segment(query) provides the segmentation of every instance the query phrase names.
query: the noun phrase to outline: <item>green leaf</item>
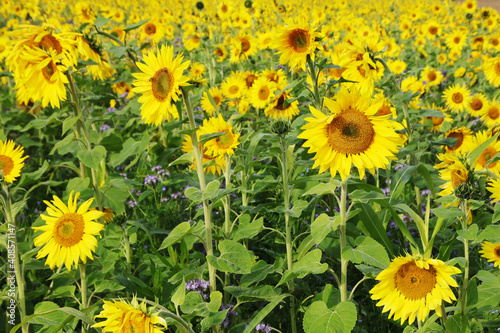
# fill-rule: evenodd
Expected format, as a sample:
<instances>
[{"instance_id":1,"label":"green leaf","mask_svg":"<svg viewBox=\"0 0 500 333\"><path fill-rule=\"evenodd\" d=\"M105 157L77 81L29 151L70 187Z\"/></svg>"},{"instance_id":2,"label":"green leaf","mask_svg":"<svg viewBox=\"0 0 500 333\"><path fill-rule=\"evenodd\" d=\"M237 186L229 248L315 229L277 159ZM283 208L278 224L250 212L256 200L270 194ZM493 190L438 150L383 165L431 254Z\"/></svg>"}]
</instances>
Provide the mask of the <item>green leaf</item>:
<instances>
[{"instance_id":1,"label":"green leaf","mask_svg":"<svg viewBox=\"0 0 500 333\"><path fill-rule=\"evenodd\" d=\"M492 223L493 224L499 221L500 221L500 205L495 205L494 207L494 211L491 224Z\"/></svg>"},{"instance_id":2,"label":"green leaf","mask_svg":"<svg viewBox=\"0 0 500 333\"><path fill-rule=\"evenodd\" d=\"M222 298L223 296L221 292L220 291L210 292L210 303L207 303L207 307L210 312L217 312L220 308L222 302Z\"/></svg>"},{"instance_id":3,"label":"green leaf","mask_svg":"<svg viewBox=\"0 0 500 333\"><path fill-rule=\"evenodd\" d=\"M248 302L270 301L279 295L280 289L267 285L262 286L249 287L233 286L228 286L223 289L235 297L236 297L239 303Z\"/></svg>"},{"instance_id":4,"label":"green leaf","mask_svg":"<svg viewBox=\"0 0 500 333\"><path fill-rule=\"evenodd\" d=\"M100 16L96 17L94 24L97 28L100 28L107 24L110 20L110 19Z\"/></svg>"},{"instance_id":5,"label":"green leaf","mask_svg":"<svg viewBox=\"0 0 500 333\"><path fill-rule=\"evenodd\" d=\"M302 259L308 252L309 250L317 244L314 240L311 235L307 235L302 241L299 246L294 257L294 260L298 261Z\"/></svg>"},{"instance_id":6,"label":"green leaf","mask_svg":"<svg viewBox=\"0 0 500 333\"><path fill-rule=\"evenodd\" d=\"M125 212L125 206L124 202L129 196L129 192L125 189L112 186L105 191L104 192L104 198L103 203L105 207L109 207L115 214L121 214Z\"/></svg>"},{"instance_id":7,"label":"green leaf","mask_svg":"<svg viewBox=\"0 0 500 333\"><path fill-rule=\"evenodd\" d=\"M176 308L179 306L184 304L186 294L185 293L185 282L184 277L182 281L182 282L177 288L174 294L171 299L171 300L174 304Z\"/></svg>"},{"instance_id":8,"label":"green leaf","mask_svg":"<svg viewBox=\"0 0 500 333\"><path fill-rule=\"evenodd\" d=\"M263 219L262 217L250 223L246 222L247 223L241 223L238 227L238 228L235 232L231 233L231 239L235 241L238 241L242 239L251 239L261 232L264 228L263 223Z\"/></svg>"},{"instance_id":9,"label":"green leaf","mask_svg":"<svg viewBox=\"0 0 500 333\"><path fill-rule=\"evenodd\" d=\"M75 135L74 133L69 133L68 135L61 140L57 141L57 142L53 147L49 154L49 155L53 155L58 150L61 155L65 154L68 146L73 144L74 143Z\"/></svg>"},{"instance_id":10,"label":"green leaf","mask_svg":"<svg viewBox=\"0 0 500 333\"><path fill-rule=\"evenodd\" d=\"M71 116L67 118L63 121L62 130L61 136L62 134L63 136L66 132L67 131L74 126L77 121L81 118L81 115L77 115L79 116Z\"/></svg>"},{"instance_id":11,"label":"green leaf","mask_svg":"<svg viewBox=\"0 0 500 333\"><path fill-rule=\"evenodd\" d=\"M192 225L188 222L182 222L173 229L169 234L163 241L159 249L157 250L161 250L166 248L178 242L182 239L191 234L192 230Z\"/></svg>"},{"instance_id":12,"label":"green leaf","mask_svg":"<svg viewBox=\"0 0 500 333\"><path fill-rule=\"evenodd\" d=\"M194 156L194 151L191 151L182 155L178 158L169 164L169 166L172 166L180 164L193 163L195 157Z\"/></svg>"},{"instance_id":13,"label":"green leaf","mask_svg":"<svg viewBox=\"0 0 500 333\"><path fill-rule=\"evenodd\" d=\"M460 217L464 215L462 211L459 209L455 207L447 207L445 208L434 208L432 209L432 213L436 216L443 219L448 218L453 218Z\"/></svg>"},{"instance_id":14,"label":"green leaf","mask_svg":"<svg viewBox=\"0 0 500 333\"><path fill-rule=\"evenodd\" d=\"M362 209L359 214L360 216L360 223L369 231L369 236L375 239L378 243L382 244L387 251L388 251L390 256L394 258L394 254L392 244L388 237L385 229L382 222L379 218L376 213L373 209L369 204L358 204Z\"/></svg>"},{"instance_id":15,"label":"green leaf","mask_svg":"<svg viewBox=\"0 0 500 333\"><path fill-rule=\"evenodd\" d=\"M202 194L201 190L196 187L188 187L185 191L185 193L184 193L187 198L196 203L201 202L202 200Z\"/></svg>"},{"instance_id":16,"label":"green leaf","mask_svg":"<svg viewBox=\"0 0 500 333\"><path fill-rule=\"evenodd\" d=\"M313 239L316 244L320 244L323 240L330 232L335 231L340 224L340 216L331 217L324 213L322 213L312 222L311 227L311 235Z\"/></svg>"},{"instance_id":17,"label":"green leaf","mask_svg":"<svg viewBox=\"0 0 500 333\"><path fill-rule=\"evenodd\" d=\"M66 297L74 297L74 295L76 287L74 286L59 286L61 287L57 287L48 298L53 299L51 298Z\"/></svg>"},{"instance_id":18,"label":"green leaf","mask_svg":"<svg viewBox=\"0 0 500 333\"><path fill-rule=\"evenodd\" d=\"M466 333L471 332L471 331L468 324L469 321L466 315L461 313L459 313L452 316L448 316L448 317L445 324L446 329L451 333Z\"/></svg>"},{"instance_id":19,"label":"green leaf","mask_svg":"<svg viewBox=\"0 0 500 333\"><path fill-rule=\"evenodd\" d=\"M387 268L390 264L390 260L384 247L377 242L373 238L360 236L356 239L355 244L358 245L354 248L349 247L345 247L342 252L344 259L350 260L354 263L363 263L377 267L383 269Z\"/></svg>"},{"instance_id":20,"label":"green leaf","mask_svg":"<svg viewBox=\"0 0 500 333\"><path fill-rule=\"evenodd\" d=\"M232 240L224 240L219 243L220 257L217 257L209 255L207 257L208 262L217 269L221 271L237 274L247 274L251 272L251 267L253 263L254 255L241 244Z\"/></svg>"},{"instance_id":21,"label":"green leaf","mask_svg":"<svg viewBox=\"0 0 500 333\"><path fill-rule=\"evenodd\" d=\"M477 159L486 149L486 148L490 146L491 143L495 142L498 137L500 133L500 132L499 132L484 142L473 150L469 155L469 157L470 165L474 165Z\"/></svg>"},{"instance_id":22,"label":"green leaf","mask_svg":"<svg viewBox=\"0 0 500 333\"><path fill-rule=\"evenodd\" d=\"M77 177L72 179L67 183L66 190L69 194L71 191L75 191L75 193L84 191L85 190L89 188L90 183L90 179L91 178L87 177L82 181L81 177Z\"/></svg>"},{"instance_id":23,"label":"green leaf","mask_svg":"<svg viewBox=\"0 0 500 333\"><path fill-rule=\"evenodd\" d=\"M293 263L293 267L292 270L287 270L283 275L277 286L279 286L295 278L302 278L310 274L319 274L323 273L328 269L328 265L325 263L321 264L320 259L321 261L322 251L319 249L314 249L308 253L301 259L297 262Z\"/></svg>"},{"instance_id":24,"label":"green leaf","mask_svg":"<svg viewBox=\"0 0 500 333\"><path fill-rule=\"evenodd\" d=\"M129 157L134 156L143 152L148 146L150 141L150 137L147 133L143 133L141 141L136 141L132 138L128 138L123 144L123 149L118 153L112 154L110 158L110 163L112 167L116 167L126 161Z\"/></svg>"},{"instance_id":25,"label":"green leaf","mask_svg":"<svg viewBox=\"0 0 500 333\"><path fill-rule=\"evenodd\" d=\"M464 239L465 239L473 241L476 239L478 232L478 226L477 224L473 224L466 230L458 230L457 233L458 235Z\"/></svg>"},{"instance_id":26,"label":"green leaf","mask_svg":"<svg viewBox=\"0 0 500 333\"><path fill-rule=\"evenodd\" d=\"M150 20L148 19L144 19L146 20L142 20L137 23L127 25L124 29L124 32L128 32L134 30L138 28Z\"/></svg>"},{"instance_id":27,"label":"green leaf","mask_svg":"<svg viewBox=\"0 0 500 333\"><path fill-rule=\"evenodd\" d=\"M332 179L327 183L321 183L313 187L306 192L306 193L302 194L302 196L309 195L316 195L320 196L326 194L334 194L335 189L340 186L341 182L337 180L333 179Z\"/></svg>"},{"instance_id":28,"label":"green leaf","mask_svg":"<svg viewBox=\"0 0 500 333\"><path fill-rule=\"evenodd\" d=\"M95 293L107 291L113 292L116 291L123 290L125 287L121 285L117 282L113 280L105 280L101 281L98 281L95 285L94 293L95 291Z\"/></svg>"},{"instance_id":29,"label":"green leaf","mask_svg":"<svg viewBox=\"0 0 500 333\"><path fill-rule=\"evenodd\" d=\"M181 305L181 309L183 313L187 314L191 314L196 311L199 306L204 303L203 298L200 293L193 291L189 291L185 296L185 302Z\"/></svg>"},{"instance_id":30,"label":"green leaf","mask_svg":"<svg viewBox=\"0 0 500 333\"><path fill-rule=\"evenodd\" d=\"M496 243L500 242L500 225L488 225L475 240L480 242L484 240L487 240L491 242ZM495 208L500 206L500 205L496 205Z\"/></svg>"},{"instance_id":31,"label":"green leaf","mask_svg":"<svg viewBox=\"0 0 500 333\"><path fill-rule=\"evenodd\" d=\"M375 200L386 200L388 199L383 193L374 191L367 192L363 190L356 190L349 194L349 198L354 202L358 202L367 203L371 202Z\"/></svg>"},{"instance_id":32,"label":"green leaf","mask_svg":"<svg viewBox=\"0 0 500 333\"><path fill-rule=\"evenodd\" d=\"M209 141L217 138L227 133L228 132L215 132L217 133L213 133L205 134L201 135L199 140L199 144L203 144Z\"/></svg>"},{"instance_id":33,"label":"green leaf","mask_svg":"<svg viewBox=\"0 0 500 333\"><path fill-rule=\"evenodd\" d=\"M92 169L97 170L99 167L101 162L104 158L106 155L106 149L102 146L98 145L100 146L93 147L95 148L90 151L86 150L80 151L78 151L77 155L78 157L84 165Z\"/></svg>"},{"instance_id":34,"label":"green leaf","mask_svg":"<svg viewBox=\"0 0 500 333\"><path fill-rule=\"evenodd\" d=\"M492 309L499 305L500 301L500 276L496 276L489 272L480 269L476 276L476 277L483 282L478 286L478 297L479 301L474 306L479 310L485 310Z\"/></svg>"},{"instance_id":35,"label":"green leaf","mask_svg":"<svg viewBox=\"0 0 500 333\"><path fill-rule=\"evenodd\" d=\"M202 200L213 200L217 197L218 193L218 191L220 188L220 183L218 180L214 180L207 184L207 185L205 190L202 195Z\"/></svg>"},{"instance_id":36,"label":"green leaf","mask_svg":"<svg viewBox=\"0 0 500 333\"><path fill-rule=\"evenodd\" d=\"M240 280L240 287L247 287L253 284L261 281L265 279L267 275L273 273L278 269L273 265L268 265L264 260L260 260L255 264L251 267L251 273L243 275Z\"/></svg>"},{"instance_id":37,"label":"green leaf","mask_svg":"<svg viewBox=\"0 0 500 333\"><path fill-rule=\"evenodd\" d=\"M212 327L220 324L224 321L226 317L228 312L231 309L228 309L221 311L213 313L214 312L209 312L207 316L201 321L202 331L202 332L208 330Z\"/></svg>"},{"instance_id":38,"label":"green leaf","mask_svg":"<svg viewBox=\"0 0 500 333\"><path fill-rule=\"evenodd\" d=\"M250 323L245 329L243 333L251 333L258 324L262 322L271 311L285 298L292 295L288 294L282 294L274 299L257 313Z\"/></svg>"},{"instance_id":39,"label":"green leaf","mask_svg":"<svg viewBox=\"0 0 500 333\"><path fill-rule=\"evenodd\" d=\"M323 301L318 301L313 303L305 313L303 323L304 333L350 333L356 324L357 316L356 308L354 304L350 302L342 302L337 305L334 311L331 311Z\"/></svg>"}]
</instances>

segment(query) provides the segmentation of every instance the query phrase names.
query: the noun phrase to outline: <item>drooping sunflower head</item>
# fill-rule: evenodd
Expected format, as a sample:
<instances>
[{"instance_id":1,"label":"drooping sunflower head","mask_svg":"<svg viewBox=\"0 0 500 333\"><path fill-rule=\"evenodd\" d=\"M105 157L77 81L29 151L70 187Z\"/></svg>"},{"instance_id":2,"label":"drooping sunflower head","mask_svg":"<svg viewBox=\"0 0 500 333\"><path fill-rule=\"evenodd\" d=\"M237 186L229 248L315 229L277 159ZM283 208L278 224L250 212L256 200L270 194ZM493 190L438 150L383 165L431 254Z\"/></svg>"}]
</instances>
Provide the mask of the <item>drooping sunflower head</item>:
<instances>
[{"instance_id":1,"label":"drooping sunflower head","mask_svg":"<svg viewBox=\"0 0 500 333\"><path fill-rule=\"evenodd\" d=\"M492 243L488 241L486 241L482 244L482 248L479 252L483 258L487 258L488 262L493 262L494 266L495 267L499 267L500 269L500 243Z\"/></svg>"},{"instance_id":2,"label":"drooping sunflower head","mask_svg":"<svg viewBox=\"0 0 500 333\"><path fill-rule=\"evenodd\" d=\"M7 140L4 142L0 139L0 175L6 182L11 183L16 180L17 176L18 178L24 165L24 160L29 156L23 156L24 152L24 148L21 146L15 147L15 143L11 140Z\"/></svg>"},{"instance_id":3,"label":"drooping sunflower head","mask_svg":"<svg viewBox=\"0 0 500 333\"><path fill-rule=\"evenodd\" d=\"M141 110L141 115L147 124L152 124L159 125L166 118L168 122L173 118L179 118L177 109L173 103L177 101L181 92L179 87L188 85L188 77L182 74L189 66L190 61L183 62L183 55L179 54L174 60L173 55L173 47L163 45L155 54L152 50L144 57L144 63L136 62L137 66L143 72L132 74L136 79L133 83L134 87L132 91L142 94L138 101L142 103Z\"/></svg>"},{"instance_id":4,"label":"drooping sunflower head","mask_svg":"<svg viewBox=\"0 0 500 333\"><path fill-rule=\"evenodd\" d=\"M436 314L441 315L441 305L443 301L450 302L457 299L450 287L458 287L457 283L450 275L459 274L460 270L452 266L449 266L440 260L432 259L425 260L421 259L417 259L407 256L393 259L389 267L383 270L376 278L379 282L375 287L370 290L371 298L378 301L377 306L383 306L382 312L390 311L389 318L394 316L394 320L401 320L402 325L408 318L408 323L412 324L415 320L424 321L431 310L435 310Z\"/></svg>"},{"instance_id":5,"label":"drooping sunflower head","mask_svg":"<svg viewBox=\"0 0 500 333\"><path fill-rule=\"evenodd\" d=\"M281 54L280 59L280 63L284 65L288 64L292 69L296 67L305 70L305 64L309 55L314 60L314 53L319 44L316 39L319 35L313 28L304 22L300 22L296 23L289 20L285 20L285 25L280 28L276 33L276 38L275 43L278 50L277 54Z\"/></svg>"},{"instance_id":6,"label":"drooping sunflower head","mask_svg":"<svg viewBox=\"0 0 500 333\"><path fill-rule=\"evenodd\" d=\"M92 253L97 246L97 241L96 237L104 227L102 224L95 221L103 216L103 212L89 209L94 199L92 198L86 201L78 207L77 201L80 193L76 193L73 198L74 191L72 191L69 196L67 205L58 197L54 195L52 202L44 201L47 206L47 215L43 214L40 217L47 223L40 227L32 227L36 231L43 231L43 233L36 237L34 241L35 246L43 246L37 254L37 259L47 256L46 264L52 269L56 266L59 267L64 264L69 271L73 266L78 267L79 260L86 264L87 258L93 259Z\"/></svg>"},{"instance_id":7,"label":"drooping sunflower head","mask_svg":"<svg viewBox=\"0 0 500 333\"><path fill-rule=\"evenodd\" d=\"M391 120L386 116L375 116L383 102L373 102L370 95L364 95L354 88L351 92L344 88L337 94L335 101L325 98L324 103L330 112L326 114L310 106L313 116L305 119L308 123L301 128L305 130L297 137L305 139L304 147L309 147L309 153L317 153L313 158L315 162L313 168L320 167L319 173L329 169L332 177L338 172L344 181L350 173L353 165L358 169L360 178L364 178L365 168L374 173L375 168L385 168L390 159L396 159L394 154L398 151L398 147L402 142L401 137L396 133L396 129L402 129L401 125Z\"/></svg>"},{"instance_id":8,"label":"drooping sunflower head","mask_svg":"<svg viewBox=\"0 0 500 333\"><path fill-rule=\"evenodd\" d=\"M102 332L121 332L159 333L168 328L165 319L159 316L154 307L148 309L144 299L142 303L138 302L135 295L131 302L114 300L112 301L108 301L104 300L103 310L93 318L105 318L105 320L95 324L91 327L102 327Z\"/></svg>"}]
</instances>

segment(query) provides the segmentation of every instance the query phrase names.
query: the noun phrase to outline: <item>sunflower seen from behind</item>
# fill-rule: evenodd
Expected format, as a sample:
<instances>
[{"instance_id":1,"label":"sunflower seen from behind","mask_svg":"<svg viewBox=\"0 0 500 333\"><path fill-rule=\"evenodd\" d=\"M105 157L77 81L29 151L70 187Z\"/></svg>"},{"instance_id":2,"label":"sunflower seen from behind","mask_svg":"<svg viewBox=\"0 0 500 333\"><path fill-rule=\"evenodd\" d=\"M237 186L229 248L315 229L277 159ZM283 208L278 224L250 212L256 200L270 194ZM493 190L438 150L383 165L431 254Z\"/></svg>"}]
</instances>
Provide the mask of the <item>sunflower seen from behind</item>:
<instances>
[{"instance_id":1,"label":"sunflower seen from behind","mask_svg":"<svg viewBox=\"0 0 500 333\"><path fill-rule=\"evenodd\" d=\"M24 160L29 156L23 156L24 152L24 148L21 146L15 147L15 143L11 140L4 141L0 140L0 177L4 179L7 183L13 183L20 174L21 170L24 165Z\"/></svg>"},{"instance_id":2,"label":"sunflower seen from behind","mask_svg":"<svg viewBox=\"0 0 500 333\"><path fill-rule=\"evenodd\" d=\"M319 173L330 170L332 179L338 172L344 181L351 172L352 165L358 169L360 178L364 177L366 168L373 173L377 167L385 169L391 159L396 159L394 154L398 152L398 146L402 144L402 139L396 130L404 128L398 123L389 119L389 115L385 116L375 116L382 105L382 101L373 102L371 95L363 95L356 88L349 91L343 87L336 96L336 100L324 98L324 105L329 109L326 114L310 106L313 117L305 118L307 124L302 127L303 131L297 138L307 139L303 146L309 148L309 153L315 153L313 169L319 167Z\"/></svg>"},{"instance_id":3,"label":"sunflower seen from behind","mask_svg":"<svg viewBox=\"0 0 500 333\"><path fill-rule=\"evenodd\" d=\"M73 197L74 191L72 191L69 196L67 205L58 197L54 195L52 202L44 201L47 206L46 215L41 213L41 218L47 223L39 227L32 227L36 231L43 231L43 233L37 236L34 240L35 247L43 246L37 254L37 259L47 257L46 263L51 269L65 265L68 270L71 270L74 265L77 269L80 260L85 264L88 258L93 259L93 252L97 246L97 240L95 236L99 235L104 228L103 224L95 221L103 216L103 212L95 210L89 210L94 198L87 200L78 207L77 202L80 193L76 193Z\"/></svg>"},{"instance_id":4,"label":"sunflower seen from behind","mask_svg":"<svg viewBox=\"0 0 500 333\"><path fill-rule=\"evenodd\" d=\"M435 259L418 259L407 256L393 259L390 266L377 275L376 280L380 281L377 285L370 290L371 298L378 301L377 306L383 306L382 312L389 312L389 318L394 317L394 320L401 320L402 325L407 319L409 324L412 324L416 319L421 322L425 320L431 310L434 310L438 316L442 316L441 309L441 305L443 301L450 302L457 299L450 287L458 287L458 285L451 275L462 273L459 269L455 267L446 265L443 261Z\"/></svg>"},{"instance_id":5,"label":"sunflower seen from behind","mask_svg":"<svg viewBox=\"0 0 500 333\"><path fill-rule=\"evenodd\" d=\"M142 104L141 109L141 115L146 124L160 125L164 119L168 120L180 118L177 109L173 103L179 100L179 95L181 94L180 87L188 85L188 77L182 74L189 67L190 61L183 62L183 55L179 54L174 60L173 55L173 47L162 45L156 52L150 51L144 57L144 63L136 62L137 66L142 72L132 74L136 79L133 83L134 87L131 91L142 94L137 101Z\"/></svg>"},{"instance_id":6,"label":"sunflower seen from behind","mask_svg":"<svg viewBox=\"0 0 500 333\"><path fill-rule=\"evenodd\" d=\"M144 333L160 333L167 329L167 324L164 318L160 317L153 307L147 308L145 301L139 303L134 295L134 298L129 302L118 300L108 301L104 300L103 310L99 314L94 317L94 320L98 318L104 318L105 320L97 323L92 326L97 328L101 327L103 332L120 332L127 333L131 332Z\"/></svg>"}]
</instances>

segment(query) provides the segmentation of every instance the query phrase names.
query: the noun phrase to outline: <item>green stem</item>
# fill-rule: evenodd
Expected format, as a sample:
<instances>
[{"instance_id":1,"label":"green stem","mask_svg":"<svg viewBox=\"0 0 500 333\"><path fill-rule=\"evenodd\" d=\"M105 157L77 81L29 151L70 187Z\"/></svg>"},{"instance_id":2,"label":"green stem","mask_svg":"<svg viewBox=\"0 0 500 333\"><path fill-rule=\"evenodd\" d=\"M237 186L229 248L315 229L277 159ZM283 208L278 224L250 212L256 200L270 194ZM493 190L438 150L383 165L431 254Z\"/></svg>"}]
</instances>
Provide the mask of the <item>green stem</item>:
<instances>
[{"instance_id":1,"label":"green stem","mask_svg":"<svg viewBox=\"0 0 500 333\"><path fill-rule=\"evenodd\" d=\"M205 176L203 168L203 157L202 148L198 143L197 135L195 131L197 129L194 118L194 114L187 91L183 88L181 88L184 101L189 119L190 128L194 132L191 135L192 143L195 156L197 173L200 184L200 189L203 194L206 189L206 185ZM204 212L204 217L206 237L206 248L207 256L213 255L212 232L211 215L212 211L207 199L202 201ZM212 292L216 291L216 269L207 261L209 276L210 291Z\"/></svg>"},{"instance_id":2,"label":"green stem","mask_svg":"<svg viewBox=\"0 0 500 333\"><path fill-rule=\"evenodd\" d=\"M283 183L284 198L285 216L285 232L286 238L285 242L286 244L287 262L288 270L293 270L292 243L293 242L290 221L290 217L286 210L290 208L290 197L288 179L288 162L287 158L288 152L288 146L284 137L285 136L280 136L281 151L282 153L281 159ZM295 301L294 297L290 297L290 313L292 329L293 333L297 333L296 320L296 316ZM291 294L294 295L294 283L293 279L288 282L288 286Z\"/></svg>"},{"instance_id":3,"label":"green stem","mask_svg":"<svg viewBox=\"0 0 500 333\"><path fill-rule=\"evenodd\" d=\"M230 213L230 194L227 194L223 203L225 215L224 226L224 231L226 239L230 239L231 226ZM226 154L225 157L225 163L224 174L225 178L226 188L230 188L231 181L230 176L230 171L231 157ZM225 276L224 283L225 287L230 285L230 273L225 272ZM224 290L224 301L227 305L229 302L229 293Z\"/></svg>"},{"instance_id":4,"label":"green stem","mask_svg":"<svg viewBox=\"0 0 500 333\"><path fill-rule=\"evenodd\" d=\"M346 209L347 187L347 180L343 180L341 184L340 212L340 217L341 221L340 228L340 247L341 269L341 279L340 284L341 302L346 301L347 299L347 274L348 260L344 258L343 254L343 250L346 245L346 226L347 218Z\"/></svg>"},{"instance_id":5,"label":"green stem","mask_svg":"<svg viewBox=\"0 0 500 333\"><path fill-rule=\"evenodd\" d=\"M315 105L318 110L322 110L322 101L319 90L315 64L312 60L308 54L307 58L307 62L309 66L309 70L308 72L312 82L313 86Z\"/></svg>"},{"instance_id":6,"label":"green stem","mask_svg":"<svg viewBox=\"0 0 500 333\"><path fill-rule=\"evenodd\" d=\"M467 290L469 281L469 243L467 239L464 239L464 255L465 259L464 276L461 295L461 310L462 314L465 314L465 309ZM468 209L467 198L461 202L462 210L464 213L464 217L462 221L462 229L465 230L467 229Z\"/></svg>"},{"instance_id":7,"label":"green stem","mask_svg":"<svg viewBox=\"0 0 500 333\"><path fill-rule=\"evenodd\" d=\"M2 182L3 191L5 194L4 210L5 220L8 228L7 239L8 252L10 250L13 244L14 256L14 261L13 265L15 277L17 285L18 297L17 301L18 301L21 322L24 322L26 315L26 308L25 289L24 291L25 283L24 276L19 257L17 237L17 227L15 218L12 212L12 198L7 185ZM25 322L22 326L22 333L28 333L28 327Z\"/></svg>"},{"instance_id":8,"label":"green stem","mask_svg":"<svg viewBox=\"0 0 500 333\"><path fill-rule=\"evenodd\" d=\"M97 33L112 40L116 43L122 47L126 47L127 48L126 51L128 56L133 63L133 65L137 68L136 62L138 61L136 56L133 53L129 47L119 39L111 34L105 32L96 28Z\"/></svg>"}]
</instances>

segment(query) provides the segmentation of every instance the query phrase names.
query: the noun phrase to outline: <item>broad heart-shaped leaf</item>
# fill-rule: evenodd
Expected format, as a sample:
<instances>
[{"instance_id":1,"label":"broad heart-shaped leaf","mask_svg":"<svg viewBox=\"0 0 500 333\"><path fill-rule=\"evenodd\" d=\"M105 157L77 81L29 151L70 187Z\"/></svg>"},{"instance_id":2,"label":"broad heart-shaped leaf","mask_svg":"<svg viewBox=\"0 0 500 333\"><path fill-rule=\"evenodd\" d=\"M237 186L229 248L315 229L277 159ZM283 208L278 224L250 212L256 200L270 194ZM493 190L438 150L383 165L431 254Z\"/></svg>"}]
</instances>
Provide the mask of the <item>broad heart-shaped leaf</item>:
<instances>
[{"instance_id":1,"label":"broad heart-shaped leaf","mask_svg":"<svg viewBox=\"0 0 500 333\"><path fill-rule=\"evenodd\" d=\"M188 222L183 222L175 227L164 240L158 250L161 250L170 246L181 240L183 238L191 234L192 228L191 224Z\"/></svg>"},{"instance_id":2,"label":"broad heart-shaped leaf","mask_svg":"<svg viewBox=\"0 0 500 333\"><path fill-rule=\"evenodd\" d=\"M466 315L461 313L459 313L452 316L449 316L445 324L446 329L451 333L468 333L472 331L469 327L469 321Z\"/></svg>"},{"instance_id":3,"label":"broad heart-shaped leaf","mask_svg":"<svg viewBox=\"0 0 500 333\"><path fill-rule=\"evenodd\" d=\"M247 223L241 223L238 227L238 228L235 232L231 233L231 239L235 241L238 241L242 239L250 239L254 237L262 231L264 226L263 225L263 219L262 217L250 223L246 222Z\"/></svg>"},{"instance_id":4,"label":"broad heart-shaped leaf","mask_svg":"<svg viewBox=\"0 0 500 333\"><path fill-rule=\"evenodd\" d=\"M146 149L150 142L150 137L147 133L143 133L141 141L136 141L132 138L128 138L123 144L123 148L119 153L111 155L110 159L110 163L113 168L124 162L130 157L142 153Z\"/></svg>"},{"instance_id":5,"label":"broad heart-shaped leaf","mask_svg":"<svg viewBox=\"0 0 500 333\"><path fill-rule=\"evenodd\" d=\"M185 282L184 277L183 279L180 285L179 285L171 299L171 300L174 304L176 308L181 305L184 304L185 298Z\"/></svg>"},{"instance_id":6,"label":"broad heart-shaped leaf","mask_svg":"<svg viewBox=\"0 0 500 333\"><path fill-rule=\"evenodd\" d=\"M106 149L102 146L98 145L100 146L93 147L95 148L90 151L86 150L80 151L77 154L78 157L84 165L92 169L96 170L98 169L101 162L104 158L106 155Z\"/></svg>"},{"instance_id":7,"label":"broad heart-shaped leaf","mask_svg":"<svg viewBox=\"0 0 500 333\"><path fill-rule=\"evenodd\" d=\"M272 273L276 271L282 267L283 263L283 259L277 258L274 265L268 265L265 261L261 260L252 266L250 274L246 274L241 277L240 282L240 287L249 287L252 283L256 283L261 281L265 279L267 275Z\"/></svg>"},{"instance_id":8,"label":"broad heart-shaped leaf","mask_svg":"<svg viewBox=\"0 0 500 333\"><path fill-rule=\"evenodd\" d=\"M281 285L292 279L296 278L302 278L309 274L319 274L323 273L328 269L328 265L325 263L321 264L320 262L322 254L322 251L319 249L314 249L308 253L301 259L293 264L292 270L287 270L283 275L277 286Z\"/></svg>"},{"instance_id":9,"label":"broad heart-shaped leaf","mask_svg":"<svg viewBox=\"0 0 500 333\"><path fill-rule=\"evenodd\" d=\"M239 303L248 302L266 301L270 301L279 295L281 290L268 285L264 285L260 286L250 287L230 286L224 288L225 291L236 297Z\"/></svg>"},{"instance_id":10,"label":"broad heart-shaped leaf","mask_svg":"<svg viewBox=\"0 0 500 333\"><path fill-rule=\"evenodd\" d=\"M216 312L209 312L207 316L201 321L202 331L203 332L208 330L212 327L220 324L224 321L226 317L228 312L231 309L227 309L222 311Z\"/></svg>"},{"instance_id":11,"label":"broad heart-shaped leaf","mask_svg":"<svg viewBox=\"0 0 500 333\"><path fill-rule=\"evenodd\" d=\"M322 213L315 219L311 225L311 235L316 244L320 244L323 240L330 232L335 231L340 223L340 216L338 215L334 217L329 217L326 213Z\"/></svg>"},{"instance_id":12,"label":"broad heart-shaped leaf","mask_svg":"<svg viewBox=\"0 0 500 333\"><path fill-rule=\"evenodd\" d=\"M466 230L458 230L457 233L458 235L464 239L465 239L473 241L476 239L478 232L478 226L477 224L473 224Z\"/></svg>"},{"instance_id":13,"label":"broad heart-shaped leaf","mask_svg":"<svg viewBox=\"0 0 500 333\"><path fill-rule=\"evenodd\" d=\"M491 242L496 243L500 242L500 225L488 225L481 233L476 239L476 241L482 241L485 239ZM500 205L496 205L495 207L500 207Z\"/></svg>"},{"instance_id":14,"label":"broad heart-shaped leaf","mask_svg":"<svg viewBox=\"0 0 500 333\"><path fill-rule=\"evenodd\" d=\"M201 190L195 187L190 187L185 190L185 196L189 199L196 203L197 202L201 202L202 200L202 194Z\"/></svg>"},{"instance_id":15,"label":"broad heart-shaped leaf","mask_svg":"<svg viewBox=\"0 0 500 333\"><path fill-rule=\"evenodd\" d=\"M332 179L327 183L321 183L313 187L306 192L306 193L302 194L302 196L309 195L323 195L328 193L330 194L334 194L335 189L339 186L340 186L340 181L333 179Z\"/></svg>"},{"instance_id":16,"label":"broad heart-shaped leaf","mask_svg":"<svg viewBox=\"0 0 500 333\"><path fill-rule=\"evenodd\" d=\"M318 301L311 304L311 305L304 315L303 326L305 333L349 333L355 326L357 318L356 306L350 302L344 302L340 303L336 306L334 311L329 310L326 304L322 301Z\"/></svg>"},{"instance_id":17,"label":"broad heart-shaped leaf","mask_svg":"<svg viewBox=\"0 0 500 333\"><path fill-rule=\"evenodd\" d=\"M232 240L224 240L219 243L220 257L216 257L212 255L208 255L207 258L208 262L218 270L236 274L250 274L254 256L241 244Z\"/></svg>"},{"instance_id":18,"label":"broad heart-shaped leaf","mask_svg":"<svg viewBox=\"0 0 500 333\"><path fill-rule=\"evenodd\" d=\"M499 298L500 290L500 277L496 276L489 272L480 269L476 276L476 277L483 282L478 286L478 301L474 306L479 310L492 309L499 305L500 301L500 296Z\"/></svg>"},{"instance_id":19,"label":"broad heart-shaped leaf","mask_svg":"<svg viewBox=\"0 0 500 333\"><path fill-rule=\"evenodd\" d=\"M386 251L385 248L376 241L370 237L365 237L361 236L356 239L355 243L358 245L354 248L346 247L342 250L343 258L351 261L355 263L363 263L384 269L390 265L390 260Z\"/></svg>"}]
</instances>

